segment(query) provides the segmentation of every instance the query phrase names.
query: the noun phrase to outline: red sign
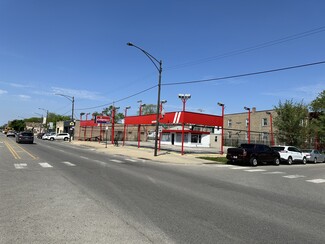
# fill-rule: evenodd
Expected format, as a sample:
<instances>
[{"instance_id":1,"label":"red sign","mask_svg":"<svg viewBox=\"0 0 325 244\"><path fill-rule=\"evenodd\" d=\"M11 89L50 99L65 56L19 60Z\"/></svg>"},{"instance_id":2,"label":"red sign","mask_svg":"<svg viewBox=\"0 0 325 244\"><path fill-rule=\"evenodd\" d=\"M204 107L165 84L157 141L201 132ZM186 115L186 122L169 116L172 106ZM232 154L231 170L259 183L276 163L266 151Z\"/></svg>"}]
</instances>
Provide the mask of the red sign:
<instances>
[{"instance_id":1,"label":"red sign","mask_svg":"<svg viewBox=\"0 0 325 244\"><path fill-rule=\"evenodd\" d=\"M110 116L96 116L95 119L95 123L99 123L106 124L110 123Z\"/></svg>"}]
</instances>

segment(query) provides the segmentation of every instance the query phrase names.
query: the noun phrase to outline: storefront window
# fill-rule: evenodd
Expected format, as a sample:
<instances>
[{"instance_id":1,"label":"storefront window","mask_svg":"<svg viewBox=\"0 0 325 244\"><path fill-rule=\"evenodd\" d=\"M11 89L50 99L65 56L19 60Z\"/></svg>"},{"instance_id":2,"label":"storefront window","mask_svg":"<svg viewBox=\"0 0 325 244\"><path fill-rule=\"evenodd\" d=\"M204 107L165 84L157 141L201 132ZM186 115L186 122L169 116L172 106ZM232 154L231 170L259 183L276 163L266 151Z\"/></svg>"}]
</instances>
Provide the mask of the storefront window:
<instances>
[{"instance_id":1,"label":"storefront window","mask_svg":"<svg viewBox=\"0 0 325 244\"><path fill-rule=\"evenodd\" d=\"M170 133L163 133L162 136L161 140L164 141L170 141Z\"/></svg>"},{"instance_id":2,"label":"storefront window","mask_svg":"<svg viewBox=\"0 0 325 244\"><path fill-rule=\"evenodd\" d=\"M191 143L201 143L201 135L197 134L192 134L191 137Z\"/></svg>"}]
</instances>

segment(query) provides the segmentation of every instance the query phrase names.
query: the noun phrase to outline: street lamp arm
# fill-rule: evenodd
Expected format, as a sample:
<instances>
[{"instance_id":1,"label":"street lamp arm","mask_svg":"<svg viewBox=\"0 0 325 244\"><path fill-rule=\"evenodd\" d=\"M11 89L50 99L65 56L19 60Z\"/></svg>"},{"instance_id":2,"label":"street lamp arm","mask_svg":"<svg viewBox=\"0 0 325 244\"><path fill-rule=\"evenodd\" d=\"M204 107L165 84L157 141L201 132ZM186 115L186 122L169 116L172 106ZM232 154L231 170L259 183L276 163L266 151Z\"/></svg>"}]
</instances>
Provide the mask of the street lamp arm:
<instances>
[{"instance_id":1,"label":"street lamp arm","mask_svg":"<svg viewBox=\"0 0 325 244\"><path fill-rule=\"evenodd\" d=\"M74 99L74 97L73 96L69 96L64 94L54 94L57 95L62 96L66 98L71 101L75 100Z\"/></svg>"},{"instance_id":2,"label":"street lamp arm","mask_svg":"<svg viewBox=\"0 0 325 244\"><path fill-rule=\"evenodd\" d=\"M153 56L149 53L143 49L137 46L132 43L128 42L127 44L128 46L132 46L138 49L144 53L150 60L154 65L158 71L159 72L161 72L162 61L159 61ZM157 62L159 64L159 68L157 64Z\"/></svg>"}]
</instances>

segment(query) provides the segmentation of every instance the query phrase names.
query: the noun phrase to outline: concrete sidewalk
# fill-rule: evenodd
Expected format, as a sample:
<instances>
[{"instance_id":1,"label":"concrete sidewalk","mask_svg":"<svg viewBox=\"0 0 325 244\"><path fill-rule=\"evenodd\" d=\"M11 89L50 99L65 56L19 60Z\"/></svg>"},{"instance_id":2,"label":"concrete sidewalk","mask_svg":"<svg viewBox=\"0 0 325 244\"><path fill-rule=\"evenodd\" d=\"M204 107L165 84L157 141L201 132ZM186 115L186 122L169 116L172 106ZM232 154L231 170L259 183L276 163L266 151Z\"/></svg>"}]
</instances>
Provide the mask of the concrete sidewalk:
<instances>
[{"instance_id":1,"label":"concrete sidewalk","mask_svg":"<svg viewBox=\"0 0 325 244\"><path fill-rule=\"evenodd\" d=\"M154 157L154 144L151 142L141 142L140 148L137 147L137 142L128 142L123 147L121 143L119 146L115 146L108 142L106 148L106 142L82 141L72 141L72 144L87 147L93 148L100 152L111 154L121 155L158 162L180 164L202 164L213 163L213 161L204 160L197 157L204 156L210 156L217 157L222 155L216 153L212 154L210 149L200 149L198 152L197 148L193 148L191 152L189 148L187 148L184 155L181 155L180 151L175 151L180 148L169 149L169 147L165 147L158 151L158 155Z\"/></svg>"}]
</instances>

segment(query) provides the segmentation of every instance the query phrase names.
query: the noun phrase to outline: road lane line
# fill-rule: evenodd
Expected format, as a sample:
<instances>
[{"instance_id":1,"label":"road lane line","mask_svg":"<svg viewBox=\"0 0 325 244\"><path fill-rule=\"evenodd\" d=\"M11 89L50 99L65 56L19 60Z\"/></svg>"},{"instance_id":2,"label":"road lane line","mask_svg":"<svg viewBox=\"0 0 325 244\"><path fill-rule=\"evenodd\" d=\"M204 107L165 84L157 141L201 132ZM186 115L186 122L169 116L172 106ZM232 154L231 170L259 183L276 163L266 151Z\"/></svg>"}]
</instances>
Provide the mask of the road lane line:
<instances>
[{"instance_id":1,"label":"road lane line","mask_svg":"<svg viewBox=\"0 0 325 244\"><path fill-rule=\"evenodd\" d=\"M31 157L34 159L37 159L37 157L36 157L29 152L20 146L18 144L17 146Z\"/></svg>"},{"instance_id":2,"label":"road lane line","mask_svg":"<svg viewBox=\"0 0 325 244\"><path fill-rule=\"evenodd\" d=\"M49 164L45 162L44 163L40 163L38 164L44 168L50 168L54 167Z\"/></svg>"},{"instance_id":3,"label":"road lane line","mask_svg":"<svg viewBox=\"0 0 325 244\"><path fill-rule=\"evenodd\" d=\"M75 164L65 161L63 162L62 163L68 166L77 166Z\"/></svg>"},{"instance_id":4,"label":"road lane line","mask_svg":"<svg viewBox=\"0 0 325 244\"><path fill-rule=\"evenodd\" d=\"M312 180L307 180L305 181L318 184L322 183L325 183L325 179L314 179Z\"/></svg>"},{"instance_id":5,"label":"road lane line","mask_svg":"<svg viewBox=\"0 0 325 244\"><path fill-rule=\"evenodd\" d=\"M247 172L263 172L267 170L262 169L251 169L249 170L244 170Z\"/></svg>"},{"instance_id":6,"label":"road lane line","mask_svg":"<svg viewBox=\"0 0 325 244\"><path fill-rule=\"evenodd\" d=\"M21 159L21 158L18 154L8 142L4 142L8 149L11 153L15 159Z\"/></svg>"},{"instance_id":7,"label":"road lane line","mask_svg":"<svg viewBox=\"0 0 325 244\"><path fill-rule=\"evenodd\" d=\"M115 159L111 159L110 161L112 162L119 163L123 163L123 161Z\"/></svg>"},{"instance_id":8,"label":"road lane line","mask_svg":"<svg viewBox=\"0 0 325 244\"><path fill-rule=\"evenodd\" d=\"M298 178L302 178L306 176L300 175L286 175L288 176L283 176L281 177L292 179Z\"/></svg>"},{"instance_id":9,"label":"road lane line","mask_svg":"<svg viewBox=\"0 0 325 244\"><path fill-rule=\"evenodd\" d=\"M17 169L23 169L27 167L27 164L25 163L22 163L18 164L14 164L14 167Z\"/></svg>"},{"instance_id":10,"label":"road lane line","mask_svg":"<svg viewBox=\"0 0 325 244\"><path fill-rule=\"evenodd\" d=\"M262 174L285 174L285 172L275 171L271 172L266 172Z\"/></svg>"}]
</instances>

